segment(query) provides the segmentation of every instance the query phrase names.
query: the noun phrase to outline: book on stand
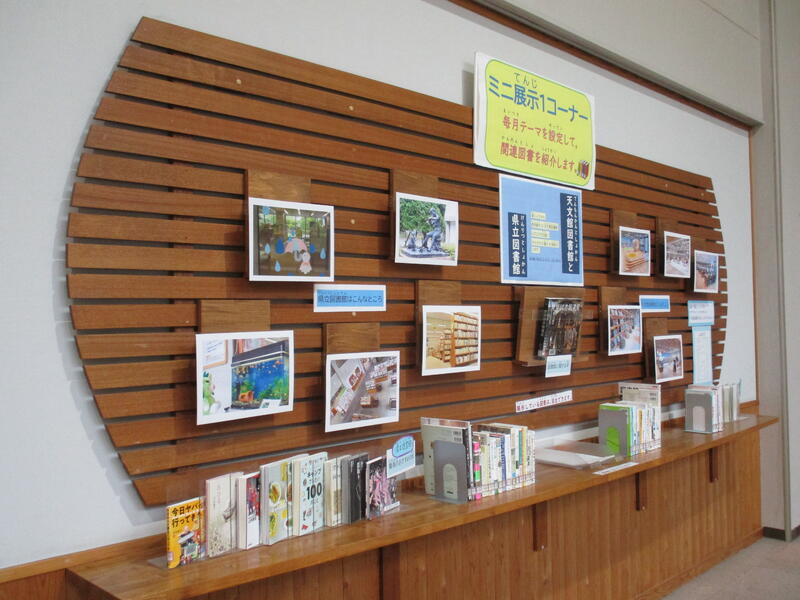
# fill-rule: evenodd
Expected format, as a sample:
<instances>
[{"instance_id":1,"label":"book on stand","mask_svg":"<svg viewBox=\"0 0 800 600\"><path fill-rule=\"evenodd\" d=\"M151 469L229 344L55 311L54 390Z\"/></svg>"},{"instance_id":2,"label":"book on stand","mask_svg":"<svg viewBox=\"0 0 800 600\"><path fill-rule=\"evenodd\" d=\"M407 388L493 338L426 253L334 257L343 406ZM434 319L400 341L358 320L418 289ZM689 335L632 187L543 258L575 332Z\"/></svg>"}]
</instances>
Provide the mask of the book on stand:
<instances>
[{"instance_id":1,"label":"book on stand","mask_svg":"<svg viewBox=\"0 0 800 600\"><path fill-rule=\"evenodd\" d=\"M386 470L387 461L385 455L370 459L365 466L364 476L365 480L365 515L366 519L370 520L380 516L384 513L385 508L391 501L389 497L388 480Z\"/></svg>"},{"instance_id":2,"label":"book on stand","mask_svg":"<svg viewBox=\"0 0 800 600\"><path fill-rule=\"evenodd\" d=\"M570 355L575 356L577 352L582 321L583 307L583 300L579 298L546 298L544 312L539 327L540 331L535 355L542 360L551 356Z\"/></svg>"},{"instance_id":3,"label":"book on stand","mask_svg":"<svg viewBox=\"0 0 800 600\"><path fill-rule=\"evenodd\" d=\"M205 521L204 501L203 497L197 497L192 499L166 506L167 524L167 568L173 568L194 562L203 559L205 555L204 525Z\"/></svg>"},{"instance_id":4,"label":"book on stand","mask_svg":"<svg viewBox=\"0 0 800 600\"><path fill-rule=\"evenodd\" d=\"M243 472L236 472L218 476L206 481L207 550L207 556L211 558L224 554L234 549L236 542L236 490L235 485L236 479Z\"/></svg>"},{"instance_id":5,"label":"book on stand","mask_svg":"<svg viewBox=\"0 0 800 600\"><path fill-rule=\"evenodd\" d=\"M316 454L292 459L293 495L292 499L293 517L293 533L298 536L305 535L322 528L324 524L324 492L323 475L324 463L327 459L327 452L321 452Z\"/></svg>"},{"instance_id":6,"label":"book on stand","mask_svg":"<svg viewBox=\"0 0 800 600\"><path fill-rule=\"evenodd\" d=\"M242 475L236 478L236 489L237 497L236 512L238 516L237 523L237 548L242 549L248 549L259 545L260 541L260 471Z\"/></svg>"},{"instance_id":7,"label":"book on stand","mask_svg":"<svg viewBox=\"0 0 800 600\"><path fill-rule=\"evenodd\" d=\"M365 517L365 504L366 492L364 474L369 455L365 452L350 457L349 474L349 511L351 523L361 520Z\"/></svg>"}]
</instances>

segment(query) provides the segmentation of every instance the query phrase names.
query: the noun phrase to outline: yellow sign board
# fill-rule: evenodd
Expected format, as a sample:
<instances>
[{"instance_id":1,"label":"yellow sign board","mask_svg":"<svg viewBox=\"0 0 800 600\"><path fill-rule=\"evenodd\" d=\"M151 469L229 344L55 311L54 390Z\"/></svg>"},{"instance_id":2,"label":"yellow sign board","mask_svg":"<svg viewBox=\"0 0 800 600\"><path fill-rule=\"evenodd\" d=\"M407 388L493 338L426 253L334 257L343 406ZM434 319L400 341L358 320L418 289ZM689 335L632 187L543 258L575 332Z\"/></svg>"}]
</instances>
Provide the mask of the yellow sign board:
<instances>
[{"instance_id":1,"label":"yellow sign board","mask_svg":"<svg viewBox=\"0 0 800 600\"><path fill-rule=\"evenodd\" d=\"M594 135L594 102L593 97L517 67L479 53L476 56L476 76L474 134L474 162L479 165L587 189L594 189L595 154Z\"/></svg>"}]
</instances>

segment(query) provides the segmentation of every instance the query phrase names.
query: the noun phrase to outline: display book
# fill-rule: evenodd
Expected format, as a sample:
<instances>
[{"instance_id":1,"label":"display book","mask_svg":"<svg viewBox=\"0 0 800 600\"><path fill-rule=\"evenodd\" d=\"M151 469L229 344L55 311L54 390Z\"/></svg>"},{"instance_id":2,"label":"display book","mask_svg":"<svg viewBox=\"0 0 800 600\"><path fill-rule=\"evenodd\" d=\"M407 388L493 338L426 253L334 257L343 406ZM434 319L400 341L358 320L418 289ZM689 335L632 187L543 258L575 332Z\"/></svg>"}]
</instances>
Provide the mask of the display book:
<instances>
[{"instance_id":1,"label":"display book","mask_svg":"<svg viewBox=\"0 0 800 600\"><path fill-rule=\"evenodd\" d=\"M477 499L535 483L535 432L524 426L499 423L481 423L473 426L469 421L421 417L421 427L424 477L426 493L444 501L463 502Z\"/></svg>"},{"instance_id":2,"label":"display book","mask_svg":"<svg viewBox=\"0 0 800 600\"><path fill-rule=\"evenodd\" d=\"M366 452L329 458L326 451L310 455L305 453L263 465L253 473L233 472L209 479L205 484L206 495L167 506L167 564L172 568L206 558L213 558L237 549L248 549L260 545L271 545L288 538L313 533L325 528L375 518L399 506L396 477L387 477L387 460L385 455L370 459Z\"/></svg>"},{"instance_id":3,"label":"display book","mask_svg":"<svg viewBox=\"0 0 800 600\"><path fill-rule=\"evenodd\" d=\"M741 397L741 380L735 384L705 385L689 385L685 391L685 428L686 432L703 433L713 433L721 431L724 423L738 420Z\"/></svg>"},{"instance_id":4,"label":"display book","mask_svg":"<svg viewBox=\"0 0 800 600\"><path fill-rule=\"evenodd\" d=\"M538 342L535 349L537 358L544 359L550 356L565 355L575 356L577 352L582 320L583 300L579 298L557 298L547 297L545 301L545 306L539 326Z\"/></svg>"},{"instance_id":5,"label":"display book","mask_svg":"<svg viewBox=\"0 0 800 600\"><path fill-rule=\"evenodd\" d=\"M600 444L606 446L610 451L623 456L631 456L661 447L661 384L633 382L620 382L618 385L619 401L599 404L598 413L598 435Z\"/></svg>"}]
</instances>

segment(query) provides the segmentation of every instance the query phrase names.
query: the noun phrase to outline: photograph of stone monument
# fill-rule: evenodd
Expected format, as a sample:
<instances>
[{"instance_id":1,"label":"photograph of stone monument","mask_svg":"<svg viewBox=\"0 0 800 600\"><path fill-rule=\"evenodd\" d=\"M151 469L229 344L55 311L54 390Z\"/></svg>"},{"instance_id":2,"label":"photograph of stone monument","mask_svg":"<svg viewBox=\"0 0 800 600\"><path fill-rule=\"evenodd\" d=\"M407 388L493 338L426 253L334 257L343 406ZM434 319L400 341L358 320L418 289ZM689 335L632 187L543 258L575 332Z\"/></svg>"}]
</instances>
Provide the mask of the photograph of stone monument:
<instances>
[{"instance_id":1,"label":"photograph of stone monument","mask_svg":"<svg viewBox=\"0 0 800 600\"><path fill-rule=\"evenodd\" d=\"M395 200L395 262L451 266L457 265L458 253L458 202L451 201L409 194L397 193Z\"/></svg>"}]
</instances>

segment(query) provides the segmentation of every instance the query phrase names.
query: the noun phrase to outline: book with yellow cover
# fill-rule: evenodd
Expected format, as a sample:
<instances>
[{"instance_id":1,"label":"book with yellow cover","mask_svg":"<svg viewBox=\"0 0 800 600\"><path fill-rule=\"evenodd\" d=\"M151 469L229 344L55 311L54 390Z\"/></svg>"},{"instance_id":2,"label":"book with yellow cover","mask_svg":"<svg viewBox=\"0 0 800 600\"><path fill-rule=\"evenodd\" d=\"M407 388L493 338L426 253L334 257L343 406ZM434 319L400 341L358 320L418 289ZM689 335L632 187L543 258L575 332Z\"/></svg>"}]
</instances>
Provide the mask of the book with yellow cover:
<instances>
[{"instance_id":1,"label":"book with yellow cover","mask_svg":"<svg viewBox=\"0 0 800 600\"><path fill-rule=\"evenodd\" d=\"M167 518L167 568L173 568L203 559L205 555L204 512L204 500L202 496L167 506L166 510Z\"/></svg>"}]
</instances>

